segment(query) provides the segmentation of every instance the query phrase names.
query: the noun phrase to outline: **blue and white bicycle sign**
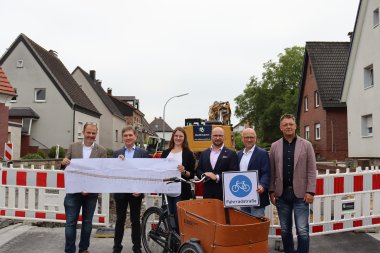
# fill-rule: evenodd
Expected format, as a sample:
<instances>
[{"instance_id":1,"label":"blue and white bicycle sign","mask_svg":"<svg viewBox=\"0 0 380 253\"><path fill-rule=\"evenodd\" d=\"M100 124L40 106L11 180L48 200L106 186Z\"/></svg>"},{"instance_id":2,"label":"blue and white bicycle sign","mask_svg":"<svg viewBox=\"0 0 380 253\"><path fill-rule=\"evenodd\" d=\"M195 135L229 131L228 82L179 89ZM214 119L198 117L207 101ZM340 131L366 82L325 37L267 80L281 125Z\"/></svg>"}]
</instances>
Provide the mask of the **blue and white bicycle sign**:
<instances>
[{"instance_id":1,"label":"blue and white bicycle sign","mask_svg":"<svg viewBox=\"0 0 380 253\"><path fill-rule=\"evenodd\" d=\"M256 206L259 205L259 196L256 190L258 185L258 173L255 169L251 171L243 171L223 172L222 176L223 178L223 196L224 206L227 207Z\"/></svg>"}]
</instances>

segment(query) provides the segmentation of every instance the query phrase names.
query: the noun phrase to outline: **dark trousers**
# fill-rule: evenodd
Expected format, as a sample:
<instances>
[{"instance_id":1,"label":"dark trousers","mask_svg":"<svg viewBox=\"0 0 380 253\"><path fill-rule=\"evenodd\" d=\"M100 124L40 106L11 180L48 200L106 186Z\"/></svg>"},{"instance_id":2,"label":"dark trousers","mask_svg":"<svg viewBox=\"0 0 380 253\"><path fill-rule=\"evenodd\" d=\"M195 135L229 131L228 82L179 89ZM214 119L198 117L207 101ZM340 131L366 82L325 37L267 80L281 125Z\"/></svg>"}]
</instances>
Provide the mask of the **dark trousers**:
<instances>
[{"instance_id":1,"label":"dark trousers","mask_svg":"<svg viewBox=\"0 0 380 253\"><path fill-rule=\"evenodd\" d=\"M133 249L141 248L141 237L140 216L142 197L143 196L135 197L130 193L115 193L114 197L116 204L116 215L117 215L115 228L114 245L114 251L116 252L121 251L122 247L122 242L124 234L125 225L126 217L126 213L129 204L130 209L131 233L131 237L133 245Z\"/></svg>"},{"instance_id":2,"label":"dark trousers","mask_svg":"<svg viewBox=\"0 0 380 253\"><path fill-rule=\"evenodd\" d=\"M175 228L176 232L179 234L178 214L177 209L177 205L176 207L177 202L181 201L181 197L180 196L174 197L167 196L168 202L168 206L170 214L174 216Z\"/></svg>"}]
</instances>

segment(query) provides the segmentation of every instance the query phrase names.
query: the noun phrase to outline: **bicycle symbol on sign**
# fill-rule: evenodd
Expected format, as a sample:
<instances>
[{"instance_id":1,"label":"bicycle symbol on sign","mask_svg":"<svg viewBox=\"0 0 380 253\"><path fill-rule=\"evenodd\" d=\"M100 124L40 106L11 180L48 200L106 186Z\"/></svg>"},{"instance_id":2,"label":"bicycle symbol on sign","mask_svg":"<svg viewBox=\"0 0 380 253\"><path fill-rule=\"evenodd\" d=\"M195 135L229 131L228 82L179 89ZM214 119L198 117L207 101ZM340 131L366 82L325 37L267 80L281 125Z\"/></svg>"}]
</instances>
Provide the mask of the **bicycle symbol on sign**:
<instances>
[{"instance_id":1,"label":"bicycle symbol on sign","mask_svg":"<svg viewBox=\"0 0 380 253\"><path fill-rule=\"evenodd\" d=\"M229 188L232 194L235 196L240 198L245 197L251 192L253 188L251 180L248 177L244 175L237 175L232 178L229 184Z\"/></svg>"},{"instance_id":2,"label":"bicycle symbol on sign","mask_svg":"<svg viewBox=\"0 0 380 253\"><path fill-rule=\"evenodd\" d=\"M245 181L236 181L235 186L234 184L231 188L232 192L236 192L240 190L243 190L245 192L249 192L251 188L250 187L248 184L245 184Z\"/></svg>"}]
</instances>

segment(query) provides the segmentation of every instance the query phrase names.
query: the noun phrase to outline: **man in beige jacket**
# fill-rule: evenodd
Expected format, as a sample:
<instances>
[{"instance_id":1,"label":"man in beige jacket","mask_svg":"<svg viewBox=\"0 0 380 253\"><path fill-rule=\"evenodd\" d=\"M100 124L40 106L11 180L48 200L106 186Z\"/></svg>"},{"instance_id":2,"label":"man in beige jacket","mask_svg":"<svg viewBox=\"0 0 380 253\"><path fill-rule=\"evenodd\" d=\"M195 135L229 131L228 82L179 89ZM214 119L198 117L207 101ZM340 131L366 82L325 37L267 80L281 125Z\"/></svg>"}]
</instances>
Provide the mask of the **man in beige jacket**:
<instances>
[{"instance_id":1,"label":"man in beige jacket","mask_svg":"<svg viewBox=\"0 0 380 253\"><path fill-rule=\"evenodd\" d=\"M309 252L309 204L313 202L316 184L316 161L314 151L310 142L296 135L296 121L294 116L290 114L284 114L280 120L280 128L284 136L272 144L270 152L271 176L269 189L271 202L277 207L281 229L281 235L285 253L291 253L296 252L301 253L305 253ZM297 251L295 251L294 246L292 230L292 223L293 211L294 213L298 243Z\"/></svg>"},{"instance_id":2,"label":"man in beige jacket","mask_svg":"<svg viewBox=\"0 0 380 253\"><path fill-rule=\"evenodd\" d=\"M92 227L92 222L95 209L98 198L98 193L83 193L67 193L65 197L64 204L66 217L65 234L65 253L76 253L76 248L75 244L76 238L76 228L81 208L82 208L82 222L79 249L79 253L89 253L88 248L90 244L90 238ZM66 166L69 165L72 158L82 158L86 159L91 158L106 158L106 149L95 143L98 130L97 125L93 123L85 123L83 130L83 142L78 142L71 144L61 164L61 169L65 169Z\"/></svg>"}]
</instances>

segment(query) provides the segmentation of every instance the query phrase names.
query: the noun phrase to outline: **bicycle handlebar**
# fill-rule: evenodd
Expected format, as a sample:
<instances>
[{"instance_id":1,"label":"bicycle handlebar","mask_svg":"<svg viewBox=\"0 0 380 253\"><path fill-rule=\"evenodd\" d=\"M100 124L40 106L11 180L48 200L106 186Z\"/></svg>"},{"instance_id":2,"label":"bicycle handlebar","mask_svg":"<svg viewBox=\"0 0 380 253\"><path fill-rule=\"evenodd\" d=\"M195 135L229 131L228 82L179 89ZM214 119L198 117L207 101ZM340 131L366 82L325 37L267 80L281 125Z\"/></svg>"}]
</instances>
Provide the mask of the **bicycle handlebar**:
<instances>
[{"instance_id":1,"label":"bicycle handlebar","mask_svg":"<svg viewBox=\"0 0 380 253\"><path fill-rule=\"evenodd\" d=\"M194 184L206 181L208 180L208 177L204 175L203 174L200 180L196 180L192 179L193 180L188 180L178 177L167 178L163 179L163 182L167 182L167 184L172 183L178 182L182 182L190 184Z\"/></svg>"}]
</instances>

